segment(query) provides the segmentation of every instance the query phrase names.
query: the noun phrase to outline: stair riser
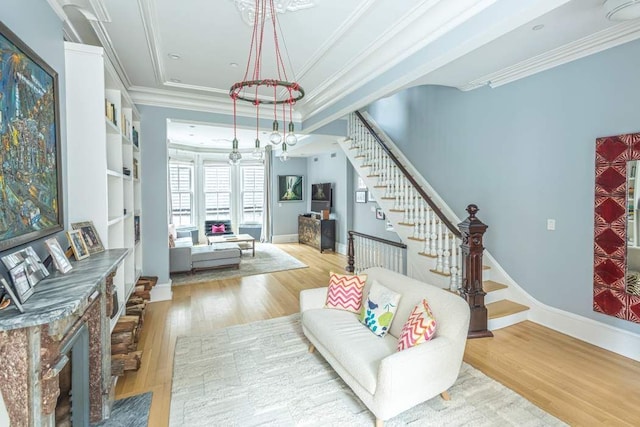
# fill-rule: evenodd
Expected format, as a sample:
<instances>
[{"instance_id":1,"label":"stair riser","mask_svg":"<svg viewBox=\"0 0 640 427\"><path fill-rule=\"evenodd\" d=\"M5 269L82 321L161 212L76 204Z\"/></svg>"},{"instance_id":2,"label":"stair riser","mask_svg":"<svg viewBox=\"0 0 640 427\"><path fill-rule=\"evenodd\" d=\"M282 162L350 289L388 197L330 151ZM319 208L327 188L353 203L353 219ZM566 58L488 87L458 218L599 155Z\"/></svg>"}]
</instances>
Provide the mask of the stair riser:
<instances>
[{"instance_id":1,"label":"stair riser","mask_svg":"<svg viewBox=\"0 0 640 427\"><path fill-rule=\"evenodd\" d=\"M525 310L514 314L498 318L488 320L488 329L492 331L498 330L503 328L519 323L528 319L528 314L529 310Z\"/></svg>"},{"instance_id":2,"label":"stair riser","mask_svg":"<svg viewBox=\"0 0 640 427\"><path fill-rule=\"evenodd\" d=\"M507 299L508 290L506 289L502 289L496 291L488 292L485 297L485 305L490 303L499 301L500 300Z\"/></svg>"}]
</instances>

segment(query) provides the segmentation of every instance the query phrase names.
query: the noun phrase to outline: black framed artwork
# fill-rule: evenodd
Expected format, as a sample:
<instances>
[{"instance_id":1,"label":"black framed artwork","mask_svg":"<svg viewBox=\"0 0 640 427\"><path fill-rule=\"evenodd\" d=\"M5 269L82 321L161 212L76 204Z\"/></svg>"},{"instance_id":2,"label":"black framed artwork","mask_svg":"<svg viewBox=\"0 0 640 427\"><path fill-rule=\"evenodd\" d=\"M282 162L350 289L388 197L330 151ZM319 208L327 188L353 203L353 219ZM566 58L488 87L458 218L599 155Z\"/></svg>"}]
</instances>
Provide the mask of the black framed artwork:
<instances>
[{"instance_id":1,"label":"black framed artwork","mask_svg":"<svg viewBox=\"0 0 640 427\"><path fill-rule=\"evenodd\" d=\"M3 145L3 157L0 172L0 251L20 245L63 230L62 185L58 74L31 49L4 25L0 22L0 139Z\"/></svg>"},{"instance_id":2,"label":"black framed artwork","mask_svg":"<svg viewBox=\"0 0 640 427\"><path fill-rule=\"evenodd\" d=\"M303 177L300 175L278 175L278 201L280 202L303 201Z\"/></svg>"}]
</instances>

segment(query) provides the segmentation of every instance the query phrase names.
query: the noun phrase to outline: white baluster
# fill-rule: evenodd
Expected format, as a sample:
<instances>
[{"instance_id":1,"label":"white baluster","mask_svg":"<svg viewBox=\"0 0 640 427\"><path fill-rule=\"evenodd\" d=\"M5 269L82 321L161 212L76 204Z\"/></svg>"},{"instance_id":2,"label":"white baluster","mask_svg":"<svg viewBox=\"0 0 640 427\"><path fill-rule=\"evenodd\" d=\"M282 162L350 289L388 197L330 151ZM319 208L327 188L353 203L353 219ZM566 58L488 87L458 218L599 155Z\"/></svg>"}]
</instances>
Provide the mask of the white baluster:
<instances>
[{"instance_id":1,"label":"white baluster","mask_svg":"<svg viewBox=\"0 0 640 427\"><path fill-rule=\"evenodd\" d=\"M419 202L419 234L418 238L421 239L425 239L425 220L424 203L422 199L420 197Z\"/></svg>"},{"instance_id":2,"label":"white baluster","mask_svg":"<svg viewBox=\"0 0 640 427\"><path fill-rule=\"evenodd\" d=\"M442 223L440 219L441 218L437 218L436 236L437 242L437 249L436 253L437 257L436 267L436 271L440 272L444 272L443 265L443 236Z\"/></svg>"},{"instance_id":3,"label":"white baluster","mask_svg":"<svg viewBox=\"0 0 640 427\"><path fill-rule=\"evenodd\" d=\"M457 244L458 240L455 235L451 235L452 240L451 257L451 265L450 288L451 291L458 291L458 281L459 277L458 266L458 254L459 248Z\"/></svg>"},{"instance_id":4,"label":"white baluster","mask_svg":"<svg viewBox=\"0 0 640 427\"><path fill-rule=\"evenodd\" d=\"M443 257L443 272L450 273L450 256L451 254L450 249L450 244L451 244L450 240L451 234L448 229L445 228L444 240Z\"/></svg>"}]
</instances>

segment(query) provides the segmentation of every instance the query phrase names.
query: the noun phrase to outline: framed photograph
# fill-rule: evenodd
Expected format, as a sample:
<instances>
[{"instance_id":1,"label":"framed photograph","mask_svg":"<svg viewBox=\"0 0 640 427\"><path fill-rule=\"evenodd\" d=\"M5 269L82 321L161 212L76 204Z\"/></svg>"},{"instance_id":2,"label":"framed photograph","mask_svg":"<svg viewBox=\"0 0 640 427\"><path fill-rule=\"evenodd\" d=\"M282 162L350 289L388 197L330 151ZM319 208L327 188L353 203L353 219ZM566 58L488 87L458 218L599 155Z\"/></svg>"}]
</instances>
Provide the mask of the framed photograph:
<instances>
[{"instance_id":1,"label":"framed photograph","mask_svg":"<svg viewBox=\"0 0 640 427\"><path fill-rule=\"evenodd\" d=\"M358 203L366 203L367 199L367 191L365 190L357 190L355 193L355 202Z\"/></svg>"},{"instance_id":2,"label":"framed photograph","mask_svg":"<svg viewBox=\"0 0 640 427\"><path fill-rule=\"evenodd\" d=\"M27 299L32 295L34 291L32 286L30 285L24 263L18 265L9 271L11 277L13 282L13 287L15 291L16 296L21 304L24 304Z\"/></svg>"},{"instance_id":3,"label":"framed photograph","mask_svg":"<svg viewBox=\"0 0 640 427\"><path fill-rule=\"evenodd\" d=\"M74 223L71 226L73 230L81 230L82 234L88 250L90 254L93 254L102 252L105 250L98 234L91 220L86 222Z\"/></svg>"},{"instance_id":4,"label":"framed photograph","mask_svg":"<svg viewBox=\"0 0 640 427\"><path fill-rule=\"evenodd\" d=\"M380 208L376 208L376 212L375 210L376 215L376 219L381 220L385 220L385 215L382 209Z\"/></svg>"},{"instance_id":5,"label":"framed photograph","mask_svg":"<svg viewBox=\"0 0 640 427\"><path fill-rule=\"evenodd\" d=\"M375 202L375 199L372 192L370 191L368 191L367 198L367 202Z\"/></svg>"},{"instance_id":6,"label":"framed photograph","mask_svg":"<svg viewBox=\"0 0 640 427\"><path fill-rule=\"evenodd\" d=\"M278 175L278 202L303 201L303 177L300 175Z\"/></svg>"},{"instance_id":7,"label":"framed photograph","mask_svg":"<svg viewBox=\"0 0 640 427\"><path fill-rule=\"evenodd\" d=\"M62 188L58 74L31 49L4 25L0 23L0 132L0 136L5 143L0 171L0 194L7 198L0 203L0 224L10 225L2 228L0 235L0 252L63 230Z\"/></svg>"},{"instance_id":8,"label":"framed photograph","mask_svg":"<svg viewBox=\"0 0 640 427\"><path fill-rule=\"evenodd\" d=\"M71 270L72 266L65 254L65 251L61 247L57 239L55 238L51 238L44 241L44 243L52 258L54 265L58 271L64 274Z\"/></svg>"},{"instance_id":9,"label":"framed photograph","mask_svg":"<svg viewBox=\"0 0 640 427\"><path fill-rule=\"evenodd\" d=\"M362 177L358 177L357 184L357 188L360 189L367 189L367 187Z\"/></svg>"},{"instance_id":10,"label":"framed photograph","mask_svg":"<svg viewBox=\"0 0 640 427\"><path fill-rule=\"evenodd\" d=\"M12 288L3 277L0 277L0 288L1 286L0 292L4 291L5 292L6 292L11 300L18 310L22 313L24 312L22 305L16 295Z\"/></svg>"},{"instance_id":11,"label":"framed photograph","mask_svg":"<svg viewBox=\"0 0 640 427\"><path fill-rule=\"evenodd\" d=\"M49 275L49 272L42 262L40 258L32 247L28 247L3 257L2 256L2 261L6 268L10 270L21 264L23 265L29 282L32 287Z\"/></svg>"},{"instance_id":12,"label":"framed photograph","mask_svg":"<svg viewBox=\"0 0 640 427\"><path fill-rule=\"evenodd\" d=\"M75 256L76 260L81 260L90 256L87 246L83 238L82 231L80 230L72 230L66 232L68 240Z\"/></svg>"}]
</instances>

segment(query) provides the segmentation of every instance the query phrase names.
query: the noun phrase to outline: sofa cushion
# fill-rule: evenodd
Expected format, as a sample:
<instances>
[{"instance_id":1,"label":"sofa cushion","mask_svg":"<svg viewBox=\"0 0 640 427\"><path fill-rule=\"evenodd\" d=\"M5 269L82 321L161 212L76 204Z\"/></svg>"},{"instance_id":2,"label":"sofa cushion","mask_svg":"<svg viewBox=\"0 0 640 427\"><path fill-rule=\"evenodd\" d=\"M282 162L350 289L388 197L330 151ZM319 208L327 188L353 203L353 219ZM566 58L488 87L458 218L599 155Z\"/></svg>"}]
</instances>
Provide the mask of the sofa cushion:
<instances>
[{"instance_id":1,"label":"sofa cushion","mask_svg":"<svg viewBox=\"0 0 640 427\"><path fill-rule=\"evenodd\" d=\"M359 313L361 308L363 296L363 289L368 275L347 275L330 272L329 286L327 292L327 296L325 306L326 308L341 309L355 313Z\"/></svg>"},{"instance_id":2,"label":"sofa cushion","mask_svg":"<svg viewBox=\"0 0 640 427\"><path fill-rule=\"evenodd\" d=\"M382 359L396 352L397 340L391 336L380 338L372 334L367 328L358 322L356 314L341 310L331 310L322 308L307 310L302 313L302 321L305 327L341 365L345 370L351 374L356 381L371 394L375 394L379 364Z\"/></svg>"},{"instance_id":3,"label":"sofa cushion","mask_svg":"<svg viewBox=\"0 0 640 427\"><path fill-rule=\"evenodd\" d=\"M435 335L436 325L436 321L432 313L427 300L423 299L419 304L415 306L411 314L405 323L398 341L398 352L430 340Z\"/></svg>"},{"instance_id":4,"label":"sofa cushion","mask_svg":"<svg viewBox=\"0 0 640 427\"><path fill-rule=\"evenodd\" d=\"M223 233L227 230L226 229L224 224L214 224L213 226L212 224L211 231L213 233Z\"/></svg>"},{"instance_id":5,"label":"sofa cushion","mask_svg":"<svg viewBox=\"0 0 640 427\"><path fill-rule=\"evenodd\" d=\"M382 285L375 279L370 288L366 299L363 305L360 316L360 321L370 329L375 334L381 337L387 333L390 327L396 312L398 304L402 295L389 289Z\"/></svg>"}]
</instances>

